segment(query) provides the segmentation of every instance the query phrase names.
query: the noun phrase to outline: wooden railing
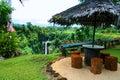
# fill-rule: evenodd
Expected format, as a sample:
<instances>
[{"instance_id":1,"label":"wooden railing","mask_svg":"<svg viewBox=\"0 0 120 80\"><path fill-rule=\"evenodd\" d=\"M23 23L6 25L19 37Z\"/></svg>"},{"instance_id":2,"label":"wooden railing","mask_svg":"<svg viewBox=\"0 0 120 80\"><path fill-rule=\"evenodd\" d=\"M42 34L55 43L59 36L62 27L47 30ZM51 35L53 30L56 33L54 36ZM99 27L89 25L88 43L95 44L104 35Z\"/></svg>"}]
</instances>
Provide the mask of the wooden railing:
<instances>
[{"instance_id":1,"label":"wooden railing","mask_svg":"<svg viewBox=\"0 0 120 80\"><path fill-rule=\"evenodd\" d=\"M115 38L117 39L109 40L101 40L99 39L95 41L95 44L98 45L104 46L105 50L107 48L115 47L113 46L118 45L120 44L120 38ZM72 41L72 43L66 43L66 42L63 44L61 46L62 55L65 56L66 56L66 49L69 48L78 47L83 45L92 44L92 42L76 42L76 43Z\"/></svg>"}]
</instances>

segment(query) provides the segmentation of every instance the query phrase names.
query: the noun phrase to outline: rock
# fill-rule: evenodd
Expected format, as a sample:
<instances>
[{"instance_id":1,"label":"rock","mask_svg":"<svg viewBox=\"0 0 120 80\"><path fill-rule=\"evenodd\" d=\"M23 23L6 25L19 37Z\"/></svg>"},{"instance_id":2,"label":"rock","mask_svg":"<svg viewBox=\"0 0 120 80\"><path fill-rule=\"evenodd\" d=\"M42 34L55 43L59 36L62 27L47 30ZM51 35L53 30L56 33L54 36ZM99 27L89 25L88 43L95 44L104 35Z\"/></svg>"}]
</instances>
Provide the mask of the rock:
<instances>
[{"instance_id":1,"label":"rock","mask_svg":"<svg viewBox=\"0 0 120 80\"><path fill-rule=\"evenodd\" d=\"M0 54L0 61L4 60L4 56L3 58Z\"/></svg>"},{"instance_id":2,"label":"rock","mask_svg":"<svg viewBox=\"0 0 120 80\"><path fill-rule=\"evenodd\" d=\"M51 70L50 74L51 72L51 75L54 75L55 71L53 70Z\"/></svg>"},{"instance_id":3,"label":"rock","mask_svg":"<svg viewBox=\"0 0 120 80\"><path fill-rule=\"evenodd\" d=\"M23 53L17 51L15 54L15 56L19 56Z\"/></svg>"},{"instance_id":4,"label":"rock","mask_svg":"<svg viewBox=\"0 0 120 80\"><path fill-rule=\"evenodd\" d=\"M60 74L57 78L57 80L61 80L63 78Z\"/></svg>"},{"instance_id":5,"label":"rock","mask_svg":"<svg viewBox=\"0 0 120 80\"><path fill-rule=\"evenodd\" d=\"M53 62L49 62L47 65L47 67L50 67L52 63Z\"/></svg>"},{"instance_id":6,"label":"rock","mask_svg":"<svg viewBox=\"0 0 120 80\"><path fill-rule=\"evenodd\" d=\"M52 63L56 63L54 62L58 61L57 58L56 60L53 60Z\"/></svg>"},{"instance_id":7,"label":"rock","mask_svg":"<svg viewBox=\"0 0 120 80\"><path fill-rule=\"evenodd\" d=\"M67 78L63 78L60 80L67 80Z\"/></svg>"},{"instance_id":8,"label":"rock","mask_svg":"<svg viewBox=\"0 0 120 80\"><path fill-rule=\"evenodd\" d=\"M57 77L57 80L67 80L67 78L63 77L60 75Z\"/></svg>"},{"instance_id":9,"label":"rock","mask_svg":"<svg viewBox=\"0 0 120 80\"><path fill-rule=\"evenodd\" d=\"M57 77L59 76L59 73L53 73L55 74L52 76Z\"/></svg>"},{"instance_id":10,"label":"rock","mask_svg":"<svg viewBox=\"0 0 120 80\"><path fill-rule=\"evenodd\" d=\"M47 67L46 70L46 72L51 72L52 71L52 67Z\"/></svg>"}]
</instances>

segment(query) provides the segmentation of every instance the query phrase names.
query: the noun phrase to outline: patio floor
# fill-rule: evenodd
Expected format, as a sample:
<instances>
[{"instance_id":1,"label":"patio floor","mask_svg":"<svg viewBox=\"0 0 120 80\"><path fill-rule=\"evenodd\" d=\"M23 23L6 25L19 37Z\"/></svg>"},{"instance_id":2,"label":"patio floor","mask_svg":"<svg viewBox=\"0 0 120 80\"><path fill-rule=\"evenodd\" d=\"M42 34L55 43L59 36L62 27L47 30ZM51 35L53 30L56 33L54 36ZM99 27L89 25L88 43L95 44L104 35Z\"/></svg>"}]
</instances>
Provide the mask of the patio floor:
<instances>
[{"instance_id":1,"label":"patio floor","mask_svg":"<svg viewBox=\"0 0 120 80\"><path fill-rule=\"evenodd\" d=\"M54 70L64 77L68 78L66 79L69 80L120 80L120 65L118 62L118 70L117 71L113 71L107 70L103 67L102 72L101 74L94 74L90 72L90 67L86 66L83 64L83 68L79 69L73 68L71 66L71 58L69 57L62 59L58 61L57 61L51 65L53 67L53 71Z\"/></svg>"}]
</instances>

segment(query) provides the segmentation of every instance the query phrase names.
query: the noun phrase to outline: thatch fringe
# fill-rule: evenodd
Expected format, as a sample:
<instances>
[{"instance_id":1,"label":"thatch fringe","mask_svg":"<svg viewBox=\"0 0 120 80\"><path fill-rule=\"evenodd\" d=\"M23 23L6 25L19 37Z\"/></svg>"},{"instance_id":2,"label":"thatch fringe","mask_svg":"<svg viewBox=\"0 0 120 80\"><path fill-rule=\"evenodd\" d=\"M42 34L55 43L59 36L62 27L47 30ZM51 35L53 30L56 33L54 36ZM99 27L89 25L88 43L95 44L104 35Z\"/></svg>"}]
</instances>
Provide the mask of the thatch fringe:
<instances>
[{"instance_id":1,"label":"thatch fringe","mask_svg":"<svg viewBox=\"0 0 120 80\"><path fill-rule=\"evenodd\" d=\"M98 25L101 25L101 23L105 23L105 25L114 24L115 21L119 14L119 12L117 10L116 6L114 6L115 4L110 0L89 0L87 1L86 1L73 7L66 10L53 16L49 21L49 22L53 22L57 24L66 25L76 24L79 23L85 25L92 25L93 27L95 20L96 22L98 27ZM95 14L97 14L96 21L95 18Z\"/></svg>"},{"instance_id":2,"label":"thatch fringe","mask_svg":"<svg viewBox=\"0 0 120 80\"><path fill-rule=\"evenodd\" d=\"M117 20L117 26L119 26L120 24L120 15Z\"/></svg>"}]
</instances>

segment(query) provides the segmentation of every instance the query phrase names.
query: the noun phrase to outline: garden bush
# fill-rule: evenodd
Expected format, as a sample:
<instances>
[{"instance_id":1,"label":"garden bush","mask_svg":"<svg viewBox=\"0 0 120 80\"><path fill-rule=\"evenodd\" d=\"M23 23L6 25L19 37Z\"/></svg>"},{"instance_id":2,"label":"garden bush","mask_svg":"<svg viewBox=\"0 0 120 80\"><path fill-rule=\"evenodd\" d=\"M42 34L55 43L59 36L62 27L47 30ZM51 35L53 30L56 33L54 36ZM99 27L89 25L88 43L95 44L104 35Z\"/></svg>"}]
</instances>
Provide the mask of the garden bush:
<instances>
[{"instance_id":1,"label":"garden bush","mask_svg":"<svg viewBox=\"0 0 120 80\"><path fill-rule=\"evenodd\" d=\"M19 49L18 48L19 44L17 34L14 32L7 32L7 33L3 31L3 32L0 33L0 55L2 55L4 57L11 57L15 55L15 54Z\"/></svg>"}]
</instances>

